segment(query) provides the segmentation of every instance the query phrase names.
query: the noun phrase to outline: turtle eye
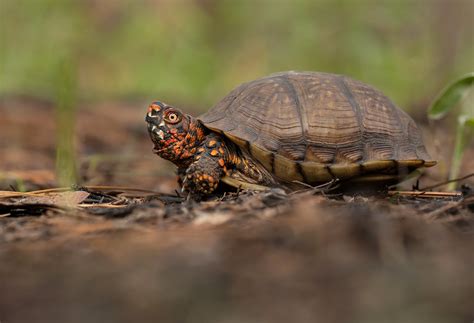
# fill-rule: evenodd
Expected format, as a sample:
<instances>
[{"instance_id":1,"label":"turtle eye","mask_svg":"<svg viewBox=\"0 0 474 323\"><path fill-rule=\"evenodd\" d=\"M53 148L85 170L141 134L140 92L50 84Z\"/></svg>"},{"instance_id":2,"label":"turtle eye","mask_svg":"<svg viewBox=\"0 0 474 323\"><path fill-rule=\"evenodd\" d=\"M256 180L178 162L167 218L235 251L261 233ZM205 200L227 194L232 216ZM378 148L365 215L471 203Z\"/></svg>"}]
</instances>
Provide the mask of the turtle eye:
<instances>
[{"instance_id":1,"label":"turtle eye","mask_svg":"<svg viewBox=\"0 0 474 323\"><path fill-rule=\"evenodd\" d=\"M170 112L165 115L165 121L171 124L175 124L181 121L181 116L175 112Z\"/></svg>"}]
</instances>

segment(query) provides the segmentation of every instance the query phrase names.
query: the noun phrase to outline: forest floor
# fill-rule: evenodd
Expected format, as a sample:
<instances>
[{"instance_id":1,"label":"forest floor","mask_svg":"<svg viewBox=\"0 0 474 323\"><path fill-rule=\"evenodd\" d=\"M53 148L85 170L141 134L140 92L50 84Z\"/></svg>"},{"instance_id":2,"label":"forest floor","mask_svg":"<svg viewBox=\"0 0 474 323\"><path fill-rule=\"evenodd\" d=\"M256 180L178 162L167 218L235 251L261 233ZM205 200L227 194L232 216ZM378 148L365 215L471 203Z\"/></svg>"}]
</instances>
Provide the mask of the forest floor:
<instances>
[{"instance_id":1,"label":"forest floor","mask_svg":"<svg viewBox=\"0 0 474 323\"><path fill-rule=\"evenodd\" d=\"M144 108L134 103L110 103L80 107L77 116L76 142L77 160L82 185L69 190L57 190L28 193L23 192L57 187L54 170L56 141L54 111L49 103L17 98L0 101L0 191L0 296L0 322L253 322L472 322L474 318L474 178L466 179L459 195L434 198L425 196L324 194L312 189L291 193L275 190L260 193L245 191L217 196L198 202L179 195L172 166L153 155L144 122ZM453 139L424 127L428 149L441 163L421 176L420 188L444 181ZM466 153L461 174L466 175L474 169L474 148L470 147ZM411 190L411 183L400 189Z\"/></svg>"}]
</instances>

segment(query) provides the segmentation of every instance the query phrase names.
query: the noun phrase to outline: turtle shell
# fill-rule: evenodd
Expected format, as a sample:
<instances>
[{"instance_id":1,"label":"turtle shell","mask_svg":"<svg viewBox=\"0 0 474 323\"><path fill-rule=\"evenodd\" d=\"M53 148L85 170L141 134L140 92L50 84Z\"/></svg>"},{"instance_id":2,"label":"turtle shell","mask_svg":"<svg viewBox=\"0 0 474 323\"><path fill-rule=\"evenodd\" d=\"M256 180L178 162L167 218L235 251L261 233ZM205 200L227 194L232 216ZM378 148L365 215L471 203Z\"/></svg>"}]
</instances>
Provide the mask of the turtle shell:
<instances>
[{"instance_id":1,"label":"turtle shell","mask_svg":"<svg viewBox=\"0 0 474 323\"><path fill-rule=\"evenodd\" d=\"M327 181L336 178L342 179L356 176L381 179L386 175L405 173L422 166L432 166L436 164L429 156L424 146L420 131L414 121L379 91L371 86L342 75L312 72L283 72L240 85L225 97L206 113L198 118L206 127L225 136L239 146L278 178L284 181L299 181L311 184Z\"/></svg>"}]
</instances>

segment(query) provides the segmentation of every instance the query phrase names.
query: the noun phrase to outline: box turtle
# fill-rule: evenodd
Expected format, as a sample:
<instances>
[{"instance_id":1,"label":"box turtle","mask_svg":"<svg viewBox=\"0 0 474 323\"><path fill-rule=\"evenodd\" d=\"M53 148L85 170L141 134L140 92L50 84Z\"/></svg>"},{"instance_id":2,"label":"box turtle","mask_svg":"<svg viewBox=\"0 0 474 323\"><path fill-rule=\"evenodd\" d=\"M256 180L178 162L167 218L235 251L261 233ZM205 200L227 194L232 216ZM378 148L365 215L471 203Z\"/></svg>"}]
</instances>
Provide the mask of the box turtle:
<instances>
[{"instance_id":1,"label":"box turtle","mask_svg":"<svg viewBox=\"0 0 474 323\"><path fill-rule=\"evenodd\" d=\"M283 72L242 84L232 91L206 113L196 118L184 113L178 109L159 101L153 102L148 108L146 119L149 134L154 144L154 153L177 164L183 189L200 195L212 193L221 181L236 187L259 189L278 186L291 189L303 185L315 185L336 179L343 183L363 182L372 185L379 183L392 184L419 167L429 167L437 164L429 156L424 146L420 131L414 121L379 91L371 86L342 75L312 72Z\"/></svg>"}]
</instances>

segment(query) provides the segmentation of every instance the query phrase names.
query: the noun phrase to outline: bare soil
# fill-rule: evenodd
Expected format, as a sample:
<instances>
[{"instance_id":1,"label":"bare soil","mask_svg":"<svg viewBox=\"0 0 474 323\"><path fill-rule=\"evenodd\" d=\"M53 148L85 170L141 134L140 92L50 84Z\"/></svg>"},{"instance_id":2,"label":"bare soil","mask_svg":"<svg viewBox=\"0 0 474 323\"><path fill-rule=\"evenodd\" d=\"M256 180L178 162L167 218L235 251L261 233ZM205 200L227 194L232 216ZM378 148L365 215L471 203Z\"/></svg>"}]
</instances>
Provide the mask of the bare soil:
<instances>
[{"instance_id":1,"label":"bare soil","mask_svg":"<svg viewBox=\"0 0 474 323\"><path fill-rule=\"evenodd\" d=\"M471 322L474 318L474 211L473 178L464 180L463 196L438 198L394 196L351 196L322 194L310 189L292 194L280 191L227 193L198 203L176 193L177 185L172 166L152 154L143 119L144 103L109 103L99 105L84 105L78 110L76 146L82 186L100 185L130 187L162 193L156 194L124 189L87 189L81 186L68 193L46 193L33 196L23 195L0 198L0 322L317 322ZM58 186L54 175L55 141L54 111L50 103L15 98L0 101L0 189L5 191L45 189ZM425 137L430 153L442 162L421 178L420 188L445 180L452 139L426 127ZM466 154L461 174L466 175L474 169L474 150L471 146Z\"/></svg>"}]
</instances>

